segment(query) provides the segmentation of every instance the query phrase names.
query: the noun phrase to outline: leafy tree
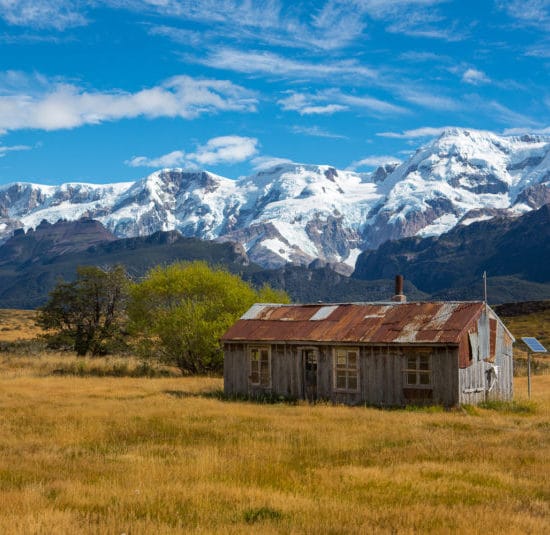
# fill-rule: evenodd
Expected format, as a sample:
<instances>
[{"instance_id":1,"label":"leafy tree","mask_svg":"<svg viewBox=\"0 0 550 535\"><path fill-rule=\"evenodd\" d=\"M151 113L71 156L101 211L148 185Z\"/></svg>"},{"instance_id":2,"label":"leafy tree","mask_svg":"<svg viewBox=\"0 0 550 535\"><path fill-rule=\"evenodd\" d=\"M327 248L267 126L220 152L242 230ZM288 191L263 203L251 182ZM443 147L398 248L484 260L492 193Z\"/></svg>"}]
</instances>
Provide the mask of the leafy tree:
<instances>
[{"instance_id":1,"label":"leafy tree","mask_svg":"<svg viewBox=\"0 0 550 535\"><path fill-rule=\"evenodd\" d=\"M96 355L105 354L111 349L123 343L121 329L123 324L128 293L128 280L124 267L119 266L106 270L91 266L78 267L75 281L71 282L60 281L52 291L46 304L38 309L37 323L44 329L53 332L45 335L50 347L70 346L81 356L88 354Z\"/></svg>"},{"instance_id":2,"label":"leafy tree","mask_svg":"<svg viewBox=\"0 0 550 535\"><path fill-rule=\"evenodd\" d=\"M231 324L255 302L268 300L272 302L290 302L285 292L277 291L266 286L257 291L238 277L222 269L212 269L203 261L188 263L178 263L165 267L152 268L141 283L133 285L128 310L131 330L139 336L142 355L159 357L163 362L175 365L187 374L204 373L221 370L223 363L223 355L219 339Z\"/></svg>"}]
</instances>

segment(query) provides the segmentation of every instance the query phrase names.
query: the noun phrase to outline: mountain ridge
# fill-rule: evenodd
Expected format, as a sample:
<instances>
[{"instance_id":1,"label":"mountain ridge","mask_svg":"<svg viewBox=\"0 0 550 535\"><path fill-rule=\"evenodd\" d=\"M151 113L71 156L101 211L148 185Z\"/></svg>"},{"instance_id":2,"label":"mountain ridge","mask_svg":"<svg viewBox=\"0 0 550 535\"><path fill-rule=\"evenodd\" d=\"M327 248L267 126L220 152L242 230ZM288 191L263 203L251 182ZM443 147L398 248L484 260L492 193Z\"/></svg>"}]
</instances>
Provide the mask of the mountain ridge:
<instances>
[{"instance_id":1,"label":"mountain ridge","mask_svg":"<svg viewBox=\"0 0 550 535\"><path fill-rule=\"evenodd\" d=\"M287 291L295 301L309 302L326 301L379 300L391 298L394 280L361 281L340 274L321 262L316 262L311 268L290 265L270 270L251 263L242 246L231 242L220 243L184 237L177 231L158 231L148 236L118 239L112 237L99 221L85 220L75 222L59 221L53 224L43 222L34 230L18 232L0 247L0 258L4 259L0 264L0 308L34 308L43 304L59 279L74 280L78 265L94 265L103 268L119 264L124 265L132 279L139 280L151 268L176 262L202 260L213 266L221 266L258 287L267 284ZM419 299L426 296L419 291L408 281L406 287L409 294ZM69 236L75 237L72 244Z\"/></svg>"},{"instance_id":2,"label":"mountain ridge","mask_svg":"<svg viewBox=\"0 0 550 535\"><path fill-rule=\"evenodd\" d=\"M156 231L178 230L183 236L241 243L252 261L267 268L281 267L288 263L306 266L317 259L336 265L344 273L351 273L358 255L387 241L410 236L440 235L460 223L466 224L500 215L518 215L538 208L550 200L550 136L500 136L490 132L448 128L436 139L420 148L402 164L379 167L371 173L359 173L326 165L286 163L234 180L205 171L186 171L182 169L163 169L137 181L101 185L69 183L58 186L16 183L0 187L0 239L6 240L16 228L35 228L43 219L52 223L60 219L74 220L84 217L97 219L118 238L150 235Z\"/></svg>"},{"instance_id":3,"label":"mountain ridge","mask_svg":"<svg viewBox=\"0 0 550 535\"><path fill-rule=\"evenodd\" d=\"M471 299L474 295L483 296L482 275L485 270L490 277L489 293L500 302L550 297L550 202L540 208L516 217L502 217L476 222L469 225L459 225L439 236L422 238L417 236L384 243L377 250L365 251L359 257L352 277L364 280L385 278L397 273L402 274L418 288L436 298L455 299Z\"/></svg>"}]
</instances>

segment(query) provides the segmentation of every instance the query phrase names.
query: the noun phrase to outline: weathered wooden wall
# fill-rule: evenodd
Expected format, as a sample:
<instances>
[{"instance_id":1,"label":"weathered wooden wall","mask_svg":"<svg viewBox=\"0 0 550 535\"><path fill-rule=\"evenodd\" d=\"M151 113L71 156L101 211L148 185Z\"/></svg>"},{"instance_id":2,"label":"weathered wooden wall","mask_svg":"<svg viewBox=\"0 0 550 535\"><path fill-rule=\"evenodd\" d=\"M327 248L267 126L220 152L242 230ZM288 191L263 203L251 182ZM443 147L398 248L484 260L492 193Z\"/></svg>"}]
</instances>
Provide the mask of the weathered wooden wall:
<instances>
[{"instance_id":1,"label":"weathered wooden wall","mask_svg":"<svg viewBox=\"0 0 550 535\"><path fill-rule=\"evenodd\" d=\"M342 392L334 389L333 368L334 348L327 345L316 346L318 350L317 392L318 398L353 405L364 403L381 406L396 406L405 405L408 401L404 393L405 384L404 371L407 366L407 356L419 348L396 347L388 345L382 346L360 346L359 351L359 392ZM228 343L225 347L224 376L224 388L226 394L237 394L256 395L267 393L300 399L305 398L303 368L301 357L301 346L292 344L271 344L271 388L267 389L252 385L248 381L249 367L248 356L248 345ZM431 403L449 406L458 403L458 355L456 347L432 347L428 349L431 356L432 384L430 388L424 389L429 396ZM423 401L429 400L427 395Z\"/></svg>"},{"instance_id":2,"label":"weathered wooden wall","mask_svg":"<svg viewBox=\"0 0 550 535\"><path fill-rule=\"evenodd\" d=\"M477 404L489 400L511 400L513 396L513 342L508 333L500 321L496 321L496 316L490 308L487 313L483 313L477 322L476 328L479 347L474 352L475 357L469 366L460 368L459 373L459 404ZM498 376L491 389L488 371L493 367L498 368Z\"/></svg>"},{"instance_id":3,"label":"weathered wooden wall","mask_svg":"<svg viewBox=\"0 0 550 535\"><path fill-rule=\"evenodd\" d=\"M494 387L488 394L488 400L506 400L508 401L513 399L513 342L512 340L502 325L498 322L497 327L495 364L499 369L499 375L498 380Z\"/></svg>"}]
</instances>

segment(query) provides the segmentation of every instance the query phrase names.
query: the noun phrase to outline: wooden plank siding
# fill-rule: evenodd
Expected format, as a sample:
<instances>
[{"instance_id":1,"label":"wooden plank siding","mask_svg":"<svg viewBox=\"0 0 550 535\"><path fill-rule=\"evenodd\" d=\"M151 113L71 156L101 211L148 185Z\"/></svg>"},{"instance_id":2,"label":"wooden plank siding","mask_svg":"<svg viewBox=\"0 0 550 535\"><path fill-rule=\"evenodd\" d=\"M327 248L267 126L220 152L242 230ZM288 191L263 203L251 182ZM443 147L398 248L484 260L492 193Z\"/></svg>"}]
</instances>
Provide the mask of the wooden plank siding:
<instances>
[{"instance_id":1,"label":"wooden plank siding","mask_svg":"<svg viewBox=\"0 0 550 535\"><path fill-rule=\"evenodd\" d=\"M334 388L334 352L336 346L326 345L268 344L259 342L255 344L225 344L224 378L225 394L241 394L255 396L270 394L297 399L305 399L304 380L304 372L301 352L302 348L316 348L318 352L317 385L317 398L350 405L365 404L379 406L402 406L412 401L407 399L404 392L405 386L404 371L407 367L407 359L410 354L418 351L419 347L395 346L390 345L378 346L345 346L359 349L359 383L357 392L340 391ZM445 346L422 348L430 356L431 386L423 389L429 393L429 402L448 406L455 405L458 401L458 348ZM271 383L269 388L249 384L249 347L254 345L268 346L270 350L271 366Z\"/></svg>"},{"instance_id":2,"label":"wooden plank siding","mask_svg":"<svg viewBox=\"0 0 550 535\"><path fill-rule=\"evenodd\" d=\"M479 351L477 355L477 360L473 359L468 366L459 368L459 396L458 403L463 404L477 404L489 400L510 401L513 397L513 341L505 327L498 319L492 310L488 309L487 313L483 312L475 325L479 343ZM495 384L490 389L488 373L495 365L499 371Z\"/></svg>"},{"instance_id":3,"label":"wooden plank siding","mask_svg":"<svg viewBox=\"0 0 550 535\"><path fill-rule=\"evenodd\" d=\"M221 337L225 344L224 379L226 393L259 396L267 394L299 399L322 399L352 405L401 406L408 403L452 405L475 404L488 400L511 400L513 395L513 370L512 347L514 339L493 310L483 302L385 303L353 303L334 305L281 305L255 304ZM255 351L251 378L250 349L253 345L268 348L270 367L266 377L266 350ZM307 355L307 375L304 368L303 356ZM337 371L335 361L337 350L340 358ZM317 364L317 376L311 374ZM336 376L340 388L336 388Z\"/></svg>"}]
</instances>

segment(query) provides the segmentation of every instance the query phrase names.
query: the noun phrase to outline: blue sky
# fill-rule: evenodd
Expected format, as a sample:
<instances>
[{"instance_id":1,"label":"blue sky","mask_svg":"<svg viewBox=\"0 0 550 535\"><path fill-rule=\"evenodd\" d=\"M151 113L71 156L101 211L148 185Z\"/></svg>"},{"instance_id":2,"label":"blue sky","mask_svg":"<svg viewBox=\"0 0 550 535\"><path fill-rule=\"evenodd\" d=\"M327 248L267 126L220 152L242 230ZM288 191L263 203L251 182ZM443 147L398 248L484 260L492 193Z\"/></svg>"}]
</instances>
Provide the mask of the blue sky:
<instances>
[{"instance_id":1,"label":"blue sky","mask_svg":"<svg viewBox=\"0 0 550 535\"><path fill-rule=\"evenodd\" d=\"M276 0L104 0L86 1L0 0L0 183L26 181L53 184L70 181L103 182L134 180L162 167L201 168L236 179L279 160L324 164L363 171L389 160L406 159L409 152L438 134L444 126L461 126L511 134L523 132L550 133L550 0L322 0L305 2Z\"/></svg>"}]
</instances>

